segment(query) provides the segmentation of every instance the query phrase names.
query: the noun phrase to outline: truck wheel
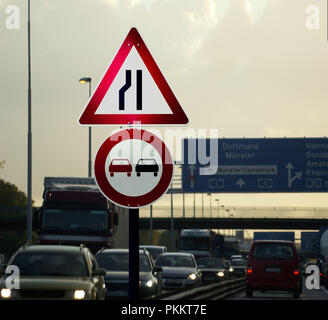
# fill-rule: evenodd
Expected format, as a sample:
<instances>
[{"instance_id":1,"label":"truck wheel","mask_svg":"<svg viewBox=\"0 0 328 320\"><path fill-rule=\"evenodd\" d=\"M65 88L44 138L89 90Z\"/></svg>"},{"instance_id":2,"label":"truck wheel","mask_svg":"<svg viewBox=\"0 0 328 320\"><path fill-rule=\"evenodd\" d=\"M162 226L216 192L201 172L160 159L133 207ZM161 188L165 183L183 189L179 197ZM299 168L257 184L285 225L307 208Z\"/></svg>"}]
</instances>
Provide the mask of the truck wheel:
<instances>
[{"instance_id":1,"label":"truck wheel","mask_svg":"<svg viewBox=\"0 0 328 320\"><path fill-rule=\"evenodd\" d=\"M253 294L253 292L252 288L251 288L247 286L246 289L246 297L251 298L252 298Z\"/></svg>"},{"instance_id":2,"label":"truck wheel","mask_svg":"<svg viewBox=\"0 0 328 320\"><path fill-rule=\"evenodd\" d=\"M139 177L140 176L140 172L137 172L137 176Z\"/></svg>"}]
</instances>

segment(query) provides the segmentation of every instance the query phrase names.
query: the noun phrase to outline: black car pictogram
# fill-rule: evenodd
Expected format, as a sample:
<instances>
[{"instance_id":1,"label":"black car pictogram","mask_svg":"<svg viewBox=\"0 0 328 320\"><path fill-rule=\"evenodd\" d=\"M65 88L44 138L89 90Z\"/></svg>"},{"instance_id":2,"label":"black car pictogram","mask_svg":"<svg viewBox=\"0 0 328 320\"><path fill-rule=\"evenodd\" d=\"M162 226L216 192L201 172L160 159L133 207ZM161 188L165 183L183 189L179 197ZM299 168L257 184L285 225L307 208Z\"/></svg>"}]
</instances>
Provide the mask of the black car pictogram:
<instances>
[{"instance_id":1,"label":"black car pictogram","mask_svg":"<svg viewBox=\"0 0 328 320\"><path fill-rule=\"evenodd\" d=\"M137 176L141 176L141 172L153 172L155 177L156 176L157 176L159 169L159 167L155 160L156 159L139 159L138 163L136 165L135 169Z\"/></svg>"}]
</instances>

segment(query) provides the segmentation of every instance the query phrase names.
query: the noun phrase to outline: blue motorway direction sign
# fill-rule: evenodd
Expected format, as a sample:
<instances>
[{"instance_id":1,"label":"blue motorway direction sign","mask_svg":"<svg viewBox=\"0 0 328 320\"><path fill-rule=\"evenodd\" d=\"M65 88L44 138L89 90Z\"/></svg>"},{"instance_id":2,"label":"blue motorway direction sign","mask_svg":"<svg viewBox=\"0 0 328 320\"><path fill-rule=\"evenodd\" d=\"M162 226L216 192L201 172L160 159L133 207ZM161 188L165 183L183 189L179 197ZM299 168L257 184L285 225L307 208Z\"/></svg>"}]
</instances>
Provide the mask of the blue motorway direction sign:
<instances>
[{"instance_id":1,"label":"blue motorway direction sign","mask_svg":"<svg viewBox=\"0 0 328 320\"><path fill-rule=\"evenodd\" d=\"M301 250L304 251L311 251L316 252L317 243L318 237L318 232L301 232Z\"/></svg>"},{"instance_id":2,"label":"blue motorway direction sign","mask_svg":"<svg viewBox=\"0 0 328 320\"><path fill-rule=\"evenodd\" d=\"M294 232L254 232L254 241L257 240L282 240L295 242L295 236Z\"/></svg>"},{"instance_id":3,"label":"blue motorway direction sign","mask_svg":"<svg viewBox=\"0 0 328 320\"><path fill-rule=\"evenodd\" d=\"M182 183L184 192L203 192L230 193L261 192L265 193L274 192L328 192L328 138L275 138L245 139L187 139L183 140Z\"/></svg>"}]
</instances>

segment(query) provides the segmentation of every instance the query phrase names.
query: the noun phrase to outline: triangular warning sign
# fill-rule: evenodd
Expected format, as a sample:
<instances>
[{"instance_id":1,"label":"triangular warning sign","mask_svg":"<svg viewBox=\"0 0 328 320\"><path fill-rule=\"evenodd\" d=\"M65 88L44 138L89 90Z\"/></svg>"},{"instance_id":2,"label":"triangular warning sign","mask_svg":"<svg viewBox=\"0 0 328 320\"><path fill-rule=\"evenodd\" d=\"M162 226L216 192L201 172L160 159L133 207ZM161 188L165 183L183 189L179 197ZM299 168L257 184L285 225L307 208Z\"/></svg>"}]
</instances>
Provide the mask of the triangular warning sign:
<instances>
[{"instance_id":1,"label":"triangular warning sign","mask_svg":"<svg viewBox=\"0 0 328 320\"><path fill-rule=\"evenodd\" d=\"M79 120L80 125L126 125L130 124L151 125L185 125L189 122L187 117L142 39L136 28L132 28L123 43L88 103Z\"/></svg>"}]
</instances>

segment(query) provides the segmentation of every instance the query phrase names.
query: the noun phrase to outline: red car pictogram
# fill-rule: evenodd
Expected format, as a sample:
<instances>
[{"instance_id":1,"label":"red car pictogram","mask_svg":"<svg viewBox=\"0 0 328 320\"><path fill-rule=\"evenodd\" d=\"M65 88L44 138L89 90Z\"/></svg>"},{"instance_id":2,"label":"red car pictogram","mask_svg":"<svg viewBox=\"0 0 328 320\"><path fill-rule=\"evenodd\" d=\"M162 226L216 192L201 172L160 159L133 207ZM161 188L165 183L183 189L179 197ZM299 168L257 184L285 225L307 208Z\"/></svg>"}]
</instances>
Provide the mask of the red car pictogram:
<instances>
[{"instance_id":1,"label":"red car pictogram","mask_svg":"<svg viewBox=\"0 0 328 320\"><path fill-rule=\"evenodd\" d=\"M132 166L129 161L128 159L113 159L110 164L109 167L110 176L113 177L114 175L114 173L127 173L127 176L130 177L131 175L132 170Z\"/></svg>"}]
</instances>

